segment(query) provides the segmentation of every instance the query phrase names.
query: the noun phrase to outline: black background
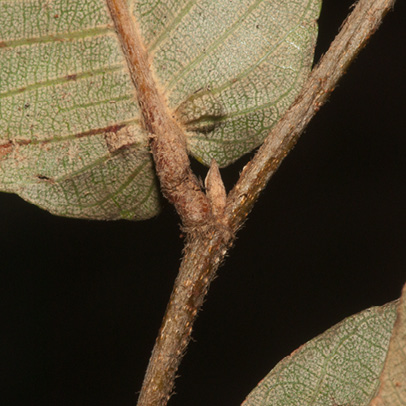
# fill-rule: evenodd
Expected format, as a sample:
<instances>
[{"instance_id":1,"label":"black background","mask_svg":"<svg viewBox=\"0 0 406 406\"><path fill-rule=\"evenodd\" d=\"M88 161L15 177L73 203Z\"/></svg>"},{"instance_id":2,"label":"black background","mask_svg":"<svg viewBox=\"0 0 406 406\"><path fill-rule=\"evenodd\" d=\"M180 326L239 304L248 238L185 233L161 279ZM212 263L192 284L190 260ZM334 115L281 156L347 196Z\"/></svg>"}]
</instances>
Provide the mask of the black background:
<instances>
[{"instance_id":1,"label":"black background","mask_svg":"<svg viewBox=\"0 0 406 406\"><path fill-rule=\"evenodd\" d=\"M181 406L239 405L248 393L278 361L305 342L347 316L374 305L379 305L397 298L406 275L406 193L405 188L406 166L406 49L406 3L399 0L395 8L344 77L328 102L321 110L262 195L213 285L195 326L192 343L181 367L172 404ZM129 406L134 404L179 263L182 245L177 218L170 206L166 205L160 217L144 222L95 222L54 217L13 195L0 194L1 323L0 346L0 405ZM322 12L317 57L326 50L347 13L352 1L325 0ZM246 158L222 172L230 188Z\"/></svg>"}]
</instances>

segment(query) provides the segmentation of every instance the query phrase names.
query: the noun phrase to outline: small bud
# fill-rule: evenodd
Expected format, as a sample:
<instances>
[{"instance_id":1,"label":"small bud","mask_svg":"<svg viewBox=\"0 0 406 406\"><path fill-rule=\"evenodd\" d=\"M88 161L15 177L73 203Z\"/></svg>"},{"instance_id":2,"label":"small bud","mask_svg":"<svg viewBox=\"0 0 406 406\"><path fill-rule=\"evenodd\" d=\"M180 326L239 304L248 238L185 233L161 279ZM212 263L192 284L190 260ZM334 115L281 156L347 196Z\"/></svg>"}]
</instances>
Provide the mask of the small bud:
<instances>
[{"instance_id":1,"label":"small bud","mask_svg":"<svg viewBox=\"0 0 406 406\"><path fill-rule=\"evenodd\" d=\"M222 218L226 204L226 193L217 162L213 159L209 170L206 177L205 182L206 194L211 203L213 213L215 217Z\"/></svg>"}]
</instances>

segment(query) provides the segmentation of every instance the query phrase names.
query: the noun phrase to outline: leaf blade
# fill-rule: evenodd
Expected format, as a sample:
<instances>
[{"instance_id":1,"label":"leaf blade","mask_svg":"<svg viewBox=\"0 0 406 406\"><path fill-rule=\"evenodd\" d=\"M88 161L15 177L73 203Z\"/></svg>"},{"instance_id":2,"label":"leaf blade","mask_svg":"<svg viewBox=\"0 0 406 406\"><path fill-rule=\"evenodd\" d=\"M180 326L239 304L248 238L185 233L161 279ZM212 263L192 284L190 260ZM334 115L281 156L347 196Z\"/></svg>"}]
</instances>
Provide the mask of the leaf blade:
<instances>
[{"instance_id":1,"label":"leaf blade","mask_svg":"<svg viewBox=\"0 0 406 406\"><path fill-rule=\"evenodd\" d=\"M401 406L406 404L406 285L404 285L402 294L399 305L397 309L397 316L393 331L389 345L388 353L383 370L380 377L380 387L378 392L369 406Z\"/></svg>"},{"instance_id":2,"label":"leaf blade","mask_svg":"<svg viewBox=\"0 0 406 406\"><path fill-rule=\"evenodd\" d=\"M348 318L307 343L280 362L258 385L248 396L241 406L271 406L276 405L293 406L320 405L327 406L348 405L367 406L374 395L378 385L378 379L383 367L393 326L396 318L397 300L381 307L374 307Z\"/></svg>"},{"instance_id":3,"label":"leaf blade","mask_svg":"<svg viewBox=\"0 0 406 406\"><path fill-rule=\"evenodd\" d=\"M181 18L177 15L169 22L170 30L165 39L160 39L159 45L153 52L155 72L162 86L166 90L169 106L176 111L187 130L189 150L195 158L209 166L213 158L222 166L226 166L261 144L270 129L294 100L310 70L317 33L316 20L319 14L321 2L317 0L288 1L239 0L237 8L235 2L213 2L209 0L195 2L184 2L179 11ZM143 18L135 6L134 12L137 19ZM166 10L159 10L158 15L164 15Z\"/></svg>"},{"instance_id":4,"label":"leaf blade","mask_svg":"<svg viewBox=\"0 0 406 406\"><path fill-rule=\"evenodd\" d=\"M139 124L139 111L125 61L104 2L97 0L86 1L86 8L80 1L58 1L48 5L38 1L16 2L7 0L0 3L3 23L12 21L12 16L24 16L16 31L9 31L10 24L1 24L0 39L3 45L0 50L0 70L8 73L7 79L0 84L0 170L0 185L3 190L15 193L57 215L96 219L142 219L151 217L159 212L159 195L146 135Z\"/></svg>"}]
</instances>

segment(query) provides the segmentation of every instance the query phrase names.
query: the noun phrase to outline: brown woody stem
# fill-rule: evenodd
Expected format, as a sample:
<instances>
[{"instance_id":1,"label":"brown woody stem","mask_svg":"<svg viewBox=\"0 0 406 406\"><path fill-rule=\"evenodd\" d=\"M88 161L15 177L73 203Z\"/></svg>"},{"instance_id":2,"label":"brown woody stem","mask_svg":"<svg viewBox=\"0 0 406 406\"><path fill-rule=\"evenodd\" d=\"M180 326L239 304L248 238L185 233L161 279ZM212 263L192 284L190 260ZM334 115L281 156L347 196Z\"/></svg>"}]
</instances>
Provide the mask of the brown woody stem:
<instances>
[{"instance_id":1,"label":"brown woody stem","mask_svg":"<svg viewBox=\"0 0 406 406\"><path fill-rule=\"evenodd\" d=\"M222 187L211 182L219 182L215 166L207 183L217 203L213 204L201 190L196 179L190 169L183 131L167 108L156 86L150 67L148 57L134 22L127 9L125 0L106 0L123 48L137 93L145 128L151 135L151 147L164 194L175 206L188 233L183 258L179 272L146 373L137 406L165 406L172 393L177 370L189 342L194 320L218 268L232 243L234 233L241 227L259 195L283 159L292 148L311 119L325 102L346 69L379 26L385 14L393 7L395 0L360 0L348 18L327 52L313 70L296 101L273 129L253 159L243 170L239 180L228 196L225 207ZM221 213L222 218L215 219L212 212Z\"/></svg>"},{"instance_id":2,"label":"brown woody stem","mask_svg":"<svg viewBox=\"0 0 406 406\"><path fill-rule=\"evenodd\" d=\"M244 222L259 195L284 158L293 147L310 121L327 99L348 67L378 28L387 12L393 8L395 0L360 0L343 24L339 33L331 44L327 52L312 71L301 92L294 103L275 126L252 160L245 166L237 183L229 194L226 207L226 214L229 225L235 232Z\"/></svg>"},{"instance_id":3,"label":"brown woody stem","mask_svg":"<svg viewBox=\"0 0 406 406\"><path fill-rule=\"evenodd\" d=\"M151 147L163 194L175 207L185 227L192 227L206 224L211 218L210 202L201 189L197 180L191 170L186 147L185 136L183 130L176 121L173 114L169 110L162 95L159 91L152 72L148 55L133 17L129 14L128 3L124 0L106 0L125 56L132 80L135 87L142 118L143 126L150 135L151 139Z\"/></svg>"},{"instance_id":4,"label":"brown woody stem","mask_svg":"<svg viewBox=\"0 0 406 406\"><path fill-rule=\"evenodd\" d=\"M137 406L161 406L166 405L173 391L175 376L191 337L192 327L206 294L220 264L232 241L231 235L224 229L220 231L214 227L204 234L191 232L188 237L184 252L184 256L166 311L153 351L146 373Z\"/></svg>"}]
</instances>

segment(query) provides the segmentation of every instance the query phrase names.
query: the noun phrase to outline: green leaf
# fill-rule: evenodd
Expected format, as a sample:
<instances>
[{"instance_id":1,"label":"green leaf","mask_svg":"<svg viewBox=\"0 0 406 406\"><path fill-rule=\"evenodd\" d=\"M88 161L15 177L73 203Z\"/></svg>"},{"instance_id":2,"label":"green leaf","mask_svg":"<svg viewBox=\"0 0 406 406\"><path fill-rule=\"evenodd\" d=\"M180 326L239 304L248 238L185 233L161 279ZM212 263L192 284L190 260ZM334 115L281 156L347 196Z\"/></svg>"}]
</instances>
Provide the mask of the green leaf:
<instances>
[{"instance_id":1,"label":"green leaf","mask_svg":"<svg viewBox=\"0 0 406 406\"><path fill-rule=\"evenodd\" d=\"M36 0L0 0L0 190L15 193L57 215L98 219L146 219L159 212L159 193L148 145L148 136L141 126L137 100L123 53L104 0L58 0L47 2ZM130 0L129 5L138 23L151 59L156 78L167 99L168 105L187 129L189 153L208 165L214 157L221 167L227 165L259 145L272 127L296 97L311 67L317 28L315 21L319 14L320 0L192 0L140 1Z\"/></svg>"},{"instance_id":2,"label":"green leaf","mask_svg":"<svg viewBox=\"0 0 406 406\"><path fill-rule=\"evenodd\" d=\"M378 393L372 401L370 406L404 406L406 403L406 284L405 284L400 302L397 308L397 316L390 341L387 355L384 367L380 377L380 385Z\"/></svg>"},{"instance_id":3,"label":"green leaf","mask_svg":"<svg viewBox=\"0 0 406 406\"><path fill-rule=\"evenodd\" d=\"M280 362L259 384L249 395L242 406L338 406L367 406L374 396L379 385L379 377L383 368L396 316L398 301L379 307L373 307L346 319L304 345Z\"/></svg>"}]
</instances>

